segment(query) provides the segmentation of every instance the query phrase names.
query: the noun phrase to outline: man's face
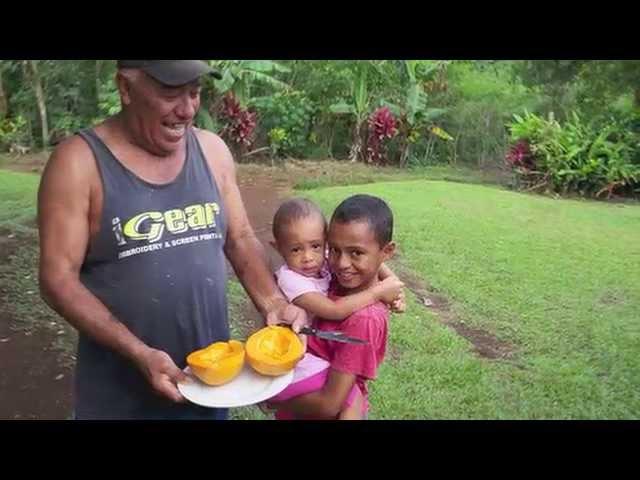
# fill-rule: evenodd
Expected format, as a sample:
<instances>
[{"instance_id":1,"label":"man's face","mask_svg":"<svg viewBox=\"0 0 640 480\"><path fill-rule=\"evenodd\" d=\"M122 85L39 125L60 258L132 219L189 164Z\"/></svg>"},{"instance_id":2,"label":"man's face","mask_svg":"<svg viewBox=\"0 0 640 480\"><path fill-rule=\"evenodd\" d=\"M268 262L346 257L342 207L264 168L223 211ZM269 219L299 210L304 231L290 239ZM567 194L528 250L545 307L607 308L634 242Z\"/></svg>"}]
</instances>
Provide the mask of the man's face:
<instances>
[{"instance_id":1,"label":"man's face","mask_svg":"<svg viewBox=\"0 0 640 480\"><path fill-rule=\"evenodd\" d=\"M364 221L358 221L343 223L333 221L330 226L328 235L329 253L329 264L331 269L340 285L351 293L354 293L365 290L376 282L381 264L389 258L393 252L395 245L391 242L383 246L379 244L368 222Z\"/></svg>"},{"instance_id":2,"label":"man's face","mask_svg":"<svg viewBox=\"0 0 640 480\"><path fill-rule=\"evenodd\" d=\"M169 155L181 147L187 128L191 126L200 105L200 80L178 87L170 87L160 83L141 71L140 75L136 82L130 83L129 96L129 108L133 114L141 139L152 152L157 155Z\"/></svg>"}]
</instances>

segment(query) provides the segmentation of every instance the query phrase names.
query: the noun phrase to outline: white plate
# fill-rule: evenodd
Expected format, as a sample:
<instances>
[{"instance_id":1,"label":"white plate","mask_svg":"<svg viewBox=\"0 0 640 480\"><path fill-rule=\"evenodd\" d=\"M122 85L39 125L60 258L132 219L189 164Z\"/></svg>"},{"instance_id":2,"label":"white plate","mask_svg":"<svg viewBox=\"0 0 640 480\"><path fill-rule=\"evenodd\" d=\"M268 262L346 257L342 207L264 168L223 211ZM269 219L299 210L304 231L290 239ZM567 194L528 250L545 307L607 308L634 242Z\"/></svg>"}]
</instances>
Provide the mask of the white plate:
<instances>
[{"instance_id":1,"label":"white plate","mask_svg":"<svg viewBox=\"0 0 640 480\"><path fill-rule=\"evenodd\" d=\"M178 389L185 398L194 403L202 406L214 408L231 408L256 404L272 397L284 390L291 382L293 378L293 370L282 376L274 377L262 375L254 371L249 365L245 364L240 374L227 384L216 386L208 386L191 374L188 381L178 384ZM190 373L190 368L186 367L185 372Z\"/></svg>"}]
</instances>

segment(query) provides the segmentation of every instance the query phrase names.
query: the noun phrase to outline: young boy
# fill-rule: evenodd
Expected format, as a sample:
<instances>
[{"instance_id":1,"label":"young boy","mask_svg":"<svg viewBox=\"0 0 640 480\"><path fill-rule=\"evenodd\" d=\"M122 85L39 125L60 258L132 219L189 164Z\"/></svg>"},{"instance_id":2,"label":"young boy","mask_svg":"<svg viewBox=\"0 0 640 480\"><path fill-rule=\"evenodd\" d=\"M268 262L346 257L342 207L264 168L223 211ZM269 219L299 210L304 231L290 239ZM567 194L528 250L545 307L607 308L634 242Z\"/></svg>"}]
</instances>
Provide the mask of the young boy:
<instances>
[{"instance_id":1,"label":"young boy","mask_svg":"<svg viewBox=\"0 0 640 480\"><path fill-rule=\"evenodd\" d=\"M364 409L368 411L368 396L367 381L375 379L378 367L383 361L386 349L389 313L387 306L380 301L358 310L341 322L316 319L316 327L322 330L343 331L346 335L366 340L368 344L353 344L328 341L312 336L308 338L308 350L331 364L325 385L320 390L277 403L269 401L273 408L290 412L298 418L319 419L336 419L355 384L364 397ZM392 241L393 215L387 204L379 198L367 195L355 195L342 202L335 211L330 222L328 237L329 249L329 265L334 277L329 288L328 297L334 299L363 292L374 287L379 281L380 266L394 254L396 244Z\"/></svg>"},{"instance_id":2,"label":"young boy","mask_svg":"<svg viewBox=\"0 0 640 480\"><path fill-rule=\"evenodd\" d=\"M327 223L323 214L319 207L307 199L301 198L292 198L283 203L276 212L273 223L274 246L282 256L286 263L275 273L278 284L289 301L300 307L304 308L311 317L340 322L354 313L379 301L391 305L392 310L401 311L403 302L402 283L384 264L379 270L379 281L370 288L355 293L333 299L327 297L331 276L326 255L327 249ZM293 382L282 392L273 398L273 402L280 402L320 389L326 383L331 363L308 352L295 368ZM357 385L354 385L338 417L343 420L362 420L363 398ZM291 419L296 417L282 410L276 413L276 419ZM266 408L262 407L266 414Z\"/></svg>"}]
</instances>

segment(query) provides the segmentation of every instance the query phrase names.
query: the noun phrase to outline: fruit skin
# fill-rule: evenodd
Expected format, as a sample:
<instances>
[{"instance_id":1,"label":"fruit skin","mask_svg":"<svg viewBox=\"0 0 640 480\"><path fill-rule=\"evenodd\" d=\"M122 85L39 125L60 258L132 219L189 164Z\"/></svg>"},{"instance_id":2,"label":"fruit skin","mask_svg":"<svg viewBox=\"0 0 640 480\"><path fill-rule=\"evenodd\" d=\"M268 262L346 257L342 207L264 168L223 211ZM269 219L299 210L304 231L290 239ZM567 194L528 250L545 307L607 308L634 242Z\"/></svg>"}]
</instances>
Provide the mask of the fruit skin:
<instances>
[{"instance_id":1,"label":"fruit skin","mask_svg":"<svg viewBox=\"0 0 640 480\"><path fill-rule=\"evenodd\" d=\"M290 328L278 326L268 326L251 335L247 341L246 346L246 357L250 366L259 373L269 376L278 376L286 374L294 368L304 355L304 346L298 337Z\"/></svg>"},{"instance_id":2,"label":"fruit skin","mask_svg":"<svg viewBox=\"0 0 640 480\"><path fill-rule=\"evenodd\" d=\"M194 375L206 384L214 386L225 384L234 379L241 371L244 365L245 357L245 351L244 346L241 341L231 340L228 342L216 342L203 349L195 351L188 355L187 359L187 363Z\"/></svg>"}]
</instances>

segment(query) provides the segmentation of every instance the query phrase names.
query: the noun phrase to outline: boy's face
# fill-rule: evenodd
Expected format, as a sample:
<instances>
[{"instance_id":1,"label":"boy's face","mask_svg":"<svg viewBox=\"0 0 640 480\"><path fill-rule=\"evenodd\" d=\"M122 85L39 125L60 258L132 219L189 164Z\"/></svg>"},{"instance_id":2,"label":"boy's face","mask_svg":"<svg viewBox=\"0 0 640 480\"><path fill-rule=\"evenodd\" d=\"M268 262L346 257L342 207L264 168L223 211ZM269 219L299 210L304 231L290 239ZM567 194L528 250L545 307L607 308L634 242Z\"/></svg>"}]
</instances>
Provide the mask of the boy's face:
<instances>
[{"instance_id":1,"label":"boy's face","mask_svg":"<svg viewBox=\"0 0 640 480\"><path fill-rule=\"evenodd\" d=\"M321 270L325 256L325 241L324 220L315 216L301 219L290 224L284 228L275 244L276 248L284 259L290 269L302 275L309 277L317 277Z\"/></svg>"},{"instance_id":2,"label":"boy's face","mask_svg":"<svg viewBox=\"0 0 640 480\"><path fill-rule=\"evenodd\" d=\"M353 293L365 290L374 284L377 280L378 272L382 263L391 257L395 249L395 244L390 242L383 246L379 244L368 222L364 221L358 221L345 223L335 222L331 223L328 236L329 250L329 265L337 280L343 288Z\"/></svg>"}]
</instances>

